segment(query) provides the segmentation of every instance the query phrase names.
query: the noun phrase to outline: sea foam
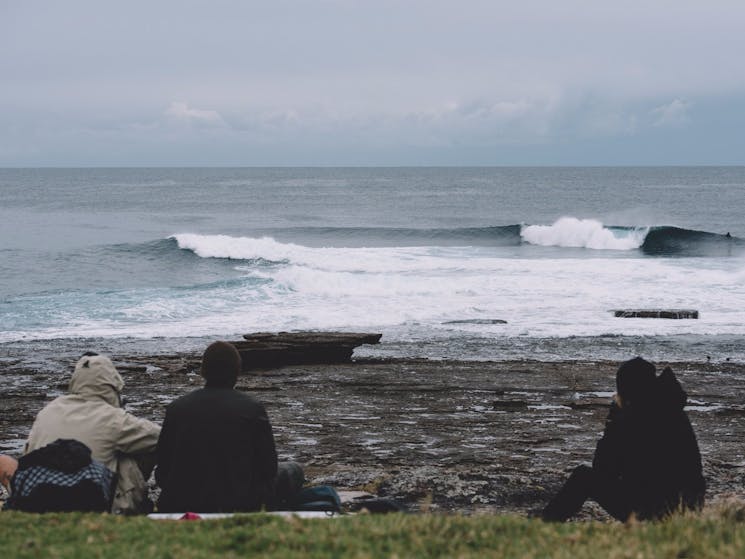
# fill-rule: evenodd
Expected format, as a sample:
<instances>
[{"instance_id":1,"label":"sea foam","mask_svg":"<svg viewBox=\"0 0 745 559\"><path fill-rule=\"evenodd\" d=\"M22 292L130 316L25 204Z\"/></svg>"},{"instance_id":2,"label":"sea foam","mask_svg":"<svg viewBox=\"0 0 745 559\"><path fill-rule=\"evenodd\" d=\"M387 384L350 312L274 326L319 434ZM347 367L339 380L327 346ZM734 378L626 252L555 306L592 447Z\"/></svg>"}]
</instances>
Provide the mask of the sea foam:
<instances>
[{"instance_id":1,"label":"sea foam","mask_svg":"<svg viewBox=\"0 0 745 559\"><path fill-rule=\"evenodd\" d=\"M177 243L179 248L192 251L197 255L203 258L221 258L243 260L263 259L273 261L286 261L291 259L304 249L298 245L280 243L269 237L256 238L244 237L236 237L225 235L204 235L187 233L173 235L172 237Z\"/></svg>"},{"instance_id":2,"label":"sea foam","mask_svg":"<svg viewBox=\"0 0 745 559\"><path fill-rule=\"evenodd\" d=\"M563 247L571 247L604 250L629 250L638 249L642 244L648 231L647 227L625 231L623 236L617 236L612 230L605 227L601 222L591 219L580 219L572 217L562 217L550 226L536 225L524 226L521 231L522 240L535 245Z\"/></svg>"}]
</instances>

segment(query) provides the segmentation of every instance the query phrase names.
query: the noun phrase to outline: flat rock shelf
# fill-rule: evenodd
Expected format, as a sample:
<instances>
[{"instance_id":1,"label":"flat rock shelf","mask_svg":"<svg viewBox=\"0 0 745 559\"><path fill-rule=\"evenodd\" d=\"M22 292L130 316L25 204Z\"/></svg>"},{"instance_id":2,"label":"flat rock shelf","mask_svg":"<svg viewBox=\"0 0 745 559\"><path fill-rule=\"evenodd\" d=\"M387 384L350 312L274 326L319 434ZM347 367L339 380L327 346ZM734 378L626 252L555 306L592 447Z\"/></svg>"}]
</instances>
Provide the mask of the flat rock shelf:
<instances>
[{"instance_id":1,"label":"flat rock shelf","mask_svg":"<svg viewBox=\"0 0 745 559\"><path fill-rule=\"evenodd\" d=\"M280 459L303 462L310 483L331 485L343 490L361 490L399 501L412 511L513 512L524 514L544 505L578 464L590 462L603 426L614 387L617 362L595 362L374 360L367 359L349 363L294 365L239 377L237 389L254 394L266 407L273 426ZM658 362L658 369L670 364L689 395L688 413L697 435L702 454L709 502L732 496L745 498L745 407L741 401L745 386L745 366L737 363ZM9 353L0 365L0 451L19 455L36 413L51 399L65 391L73 362L41 363ZM170 355L112 355L126 383L124 391L128 411L160 423L168 402L202 385L199 353ZM596 505L588 504L583 510L583 518L607 518Z\"/></svg>"}]
</instances>

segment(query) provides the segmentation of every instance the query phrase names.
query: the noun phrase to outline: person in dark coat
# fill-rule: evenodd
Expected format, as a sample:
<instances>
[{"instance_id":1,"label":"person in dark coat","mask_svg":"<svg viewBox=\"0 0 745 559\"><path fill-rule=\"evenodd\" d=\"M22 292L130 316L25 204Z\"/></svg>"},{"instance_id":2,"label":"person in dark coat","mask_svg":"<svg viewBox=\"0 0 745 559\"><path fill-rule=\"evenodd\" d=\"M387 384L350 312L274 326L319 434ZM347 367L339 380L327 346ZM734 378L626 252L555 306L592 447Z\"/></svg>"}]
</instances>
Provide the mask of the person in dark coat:
<instances>
[{"instance_id":1,"label":"person in dark coat","mask_svg":"<svg viewBox=\"0 0 745 559\"><path fill-rule=\"evenodd\" d=\"M696 510L703 506L705 489L700 453L694 432L684 409L687 396L669 366L657 377L654 365L638 357L622 364L616 373L617 392L607 417L604 434L597 444L592 467L578 466L560 491L543 510L542 518L549 521L564 521L578 513L587 498L595 500L614 518L625 522L633 514L639 519L658 519L680 509Z\"/></svg>"},{"instance_id":2,"label":"person in dark coat","mask_svg":"<svg viewBox=\"0 0 745 559\"><path fill-rule=\"evenodd\" d=\"M219 512L252 511L277 507L280 500L301 489L304 479L302 469L295 463L278 465L272 429L263 405L250 395L234 389L241 367L241 356L232 344L215 341L203 354L201 373L205 380L205 386L173 401L167 408L157 448L156 481L162 490L158 502L158 512Z\"/></svg>"}]
</instances>

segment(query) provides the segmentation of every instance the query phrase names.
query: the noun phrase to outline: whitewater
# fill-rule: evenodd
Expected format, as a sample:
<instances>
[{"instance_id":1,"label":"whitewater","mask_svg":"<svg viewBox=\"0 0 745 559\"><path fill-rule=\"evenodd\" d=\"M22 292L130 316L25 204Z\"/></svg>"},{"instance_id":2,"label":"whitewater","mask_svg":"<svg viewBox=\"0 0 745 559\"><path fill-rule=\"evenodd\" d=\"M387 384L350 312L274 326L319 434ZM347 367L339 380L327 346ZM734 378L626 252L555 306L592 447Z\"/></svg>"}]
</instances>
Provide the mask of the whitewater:
<instances>
[{"instance_id":1,"label":"whitewater","mask_svg":"<svg viewBox=\"0 0 745 559\"><path fill-rule=\"evenodd\" d=\"M498 170L235 170L191 171L105 170L50 173L52 186L42 186L20 173L13 188L5 190L0 271L5 279L0 318L0 344L96 341L100 346L121 341L150 348L155 340L181 340L183 344L259 331L318 330L372 331L384 333L381 348L363 349L362 354L417 357L490 359L504 357L576 358L600 351L613 358L632 352L664 356L670 353L745 359L745 253L739 216L722 219L725 197L712 197L713 207L702 214L701 204L668 205L672 217L650 217L639 209L608 212L627 197L617 171L573 170L573 175L589 174L594 180L564 200L526 192L527 179L514 170L507 174L511 184L495 187L504 178ZM698 309L699 320L659 320L615 318L615 309ZM682 172L699 201L713 178L703 170ZM744 171L727 174L719 190L736 199L743 193ZM536 174L546 180L545 193L564 171L524 170L533 185ZM682 182L678 174L639 170L651 183ZM599 198L605 209L588 216L582 200ZM208 192L231 193L231 202L214 204ZM529 211L520 200L524 197L545 201ZM97 200L75 197L96 187L101 194ZM236 211L236 197L245 205L243 215ZM503 207L511 199L522 211ZM65 194L54 202L58 188ZM380 196L393 203L383 207ZM121 196L127 189L134 199Z\"/></svg>"}]
</instances>

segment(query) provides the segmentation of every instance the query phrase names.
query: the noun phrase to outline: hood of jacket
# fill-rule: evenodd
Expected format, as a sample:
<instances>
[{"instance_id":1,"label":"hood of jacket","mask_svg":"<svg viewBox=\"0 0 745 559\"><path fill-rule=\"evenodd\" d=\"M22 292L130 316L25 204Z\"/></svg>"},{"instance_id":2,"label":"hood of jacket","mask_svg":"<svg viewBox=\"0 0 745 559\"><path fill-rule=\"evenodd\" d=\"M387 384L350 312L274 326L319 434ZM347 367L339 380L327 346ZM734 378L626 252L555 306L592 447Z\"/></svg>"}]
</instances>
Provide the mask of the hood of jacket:
<instances>
[{"instance_id":1,"label":"hood of jacket","mask_svg":"<svg viewBox=\"0 0 745 559\"><path fill-rule=\"evenodd\" d=\"M101 399L115 407L120 407L120 395L123 388L124 382L109 358L101 355L83 356L77 363L69 385L69 393L78 395L85 399Z\"/></svg>"},{"instance_id":2,"label":"hood of jacket","mask_svg":"<svg viewBox=\"0 0 745 559\"><path fill-rule=\"evenodd\" d=\"M670 367L666 367L663 371L657 378L657 397L659 402L662 406L678 410L682 410L685 406L687 402L687 394L681 386L674 373Z\"/></svg>"}]
</instances>

